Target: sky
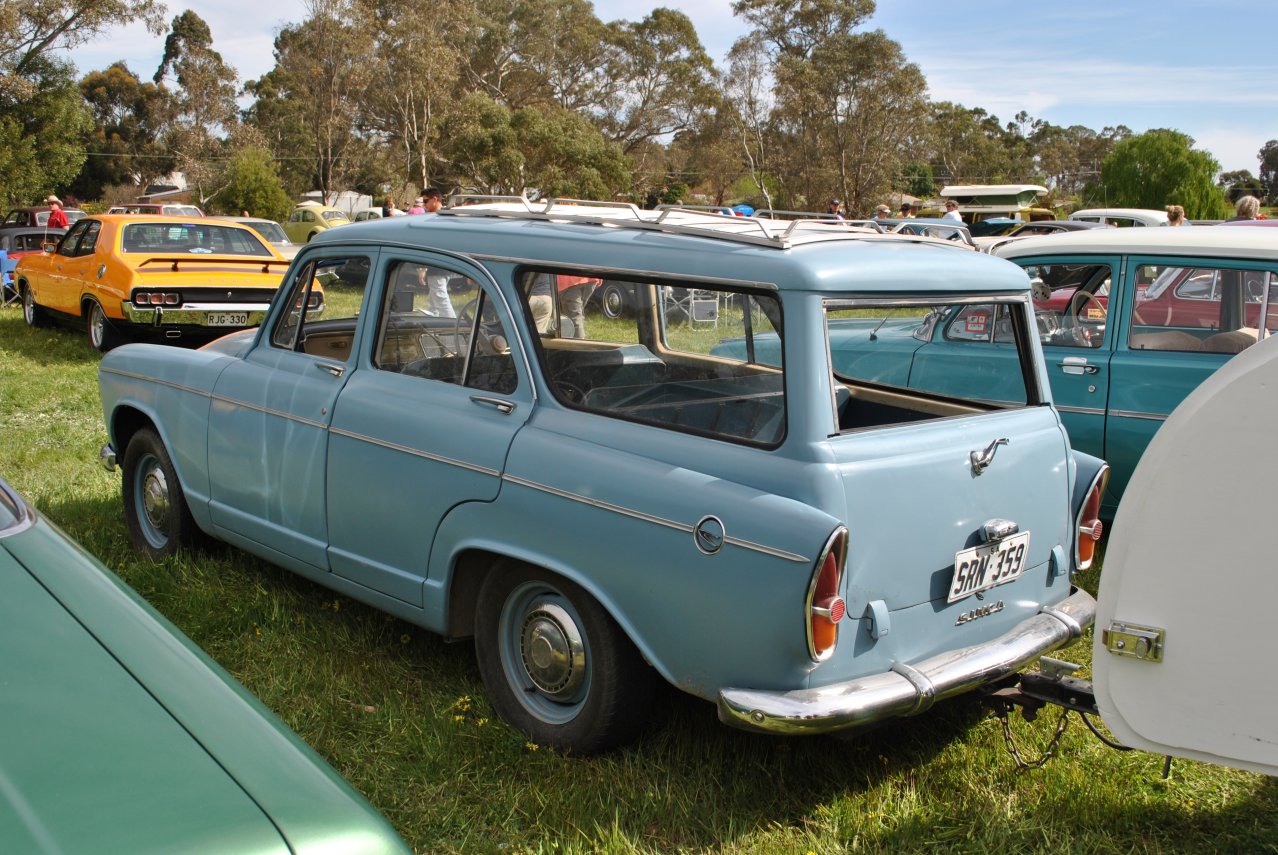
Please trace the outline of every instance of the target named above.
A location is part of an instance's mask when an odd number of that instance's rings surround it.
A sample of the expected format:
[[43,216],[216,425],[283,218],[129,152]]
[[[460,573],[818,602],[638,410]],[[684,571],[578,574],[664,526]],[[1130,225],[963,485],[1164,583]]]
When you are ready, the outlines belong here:
[[[1006,123],[1020,111],[1063,127],[1078,124],[1097,130],[1122,124],[1138,133],[1154,128],[1171,128],[1188,134],[1226,170],[1259,170],[1258,152],[1266,141],[1278,138],[1278,52],[1265,48],[1278,22],[1278,4],[1272,0],[1071,0],[1067,3],[1044,3],[1025,0],[881,0],[867,27],[880,29],[900,44],[907,59],[919,65],[928,82],[930,99],[983,108]],[[278,29],[305,18],[305,0],[202,0],[169,3],[168,20],[190,7],[209,24],[216,48],[244,81],[257,78],[273,66],[272,44]],[[680,9],[691,19],[707,51],[718,63],[748,28],[731,13],[731,0],[595,0],[596,12],[602,20],[639,19],[658,6]],[[160,63],[164,39],[135,26],[116,29],[73,51],[70,57],[82,75],[123,59],[138,76],[149,80]]]

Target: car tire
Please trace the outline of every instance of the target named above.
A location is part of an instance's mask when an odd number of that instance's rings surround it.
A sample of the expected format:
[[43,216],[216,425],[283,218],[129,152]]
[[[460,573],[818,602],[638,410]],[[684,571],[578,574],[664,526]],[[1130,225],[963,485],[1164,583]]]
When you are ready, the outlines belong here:
[[27,325],[32,328],[48,326],[48,319],[44,309],[37,304],[29,284],[22,282],[20,286],[24,319]]
[[124,343],[124,338],[106,316],[100,304],[91,300],[86,303],[85,317],[86,321],[86,332],[90,345],[99,352],[104,353]]
[[122,493],[126,524],[133,546],[156,562],[173,555],[179,548],[192,546],[201,541],[201,533],[191,514],[167,449],[157,434],[149,427],[136,432],[128,443],[122,466]]
[[619,626],[593,597],[576,584],[525,564],[495,568],[485,579],[478,594],[475,641],[480,672],[493,707],[503,719],[527,735],[535,743],[582,755],[601,752],[633,738],[647,720],[657,677]]
[[612,282],[605,282],[601,289],[599,300],[601,310],[605,317],[612,319],[617,319],[622,317],[629,307],[629,295],[626,289],[622,285]]

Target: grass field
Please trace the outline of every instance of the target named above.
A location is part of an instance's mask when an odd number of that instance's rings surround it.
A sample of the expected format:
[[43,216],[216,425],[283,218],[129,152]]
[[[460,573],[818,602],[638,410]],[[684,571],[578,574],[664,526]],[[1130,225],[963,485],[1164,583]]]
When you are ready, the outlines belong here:
[[[1186,761],[1174,762],[1170,780],[1161,779],[1162,757],[1105,749],[1075,721],[1045,768],[1022,772],[1009,759],[999,722],[974,701],[960,700],[850,739],[779,739],[746,734],[718,725],[712,706],[668,689],[639,742],[609,756],[580,759],[537,749],[494,717],[483,695],[472,649],[433,636],[228,548],[188,554],[156,566],[137,557],[129,547],[121,513],[119,476],[106,473],[95,459],[104,434],[96,383],[97,358],[79,332],[26,329],[16,308],[0,311],[0,472],[44,514],[113,568],[291,725],[382,811],[418,852],[527,853],[1141,852],[1278,852],[1278,784],[1267,778]],[[1058,717],[1048,712],[1033,724],[1014,719],[1016,733],[1031,755],[1050,738]],[[1088,655],[1081,645],[1065,655],[1076,660]]]

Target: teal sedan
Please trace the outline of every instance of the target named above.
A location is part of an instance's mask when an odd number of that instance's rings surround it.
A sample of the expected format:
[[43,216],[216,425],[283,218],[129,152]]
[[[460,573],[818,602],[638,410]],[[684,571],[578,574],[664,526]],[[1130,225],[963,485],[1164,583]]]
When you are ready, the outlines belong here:
[[0,649],[4,650],[3,715],[6,738],[0,741],[0,848],[11,853],[158,852],[349,853],[400,853],[408,851],[391,827],[304,742],[120,580],[41,517],[11,488],[0,480]]

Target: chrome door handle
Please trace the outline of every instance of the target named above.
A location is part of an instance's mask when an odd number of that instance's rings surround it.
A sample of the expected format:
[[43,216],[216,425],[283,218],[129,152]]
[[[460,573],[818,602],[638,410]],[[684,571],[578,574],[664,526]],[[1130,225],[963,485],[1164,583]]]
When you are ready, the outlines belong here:
[[493,407],[503,414],[511,414],[516,408],[516,404],[512,402],[502,399],[477,395],[471,395],[470,400],[475,403]]
[[1086,358],[1082,357],[1066,357],[1057,365],[1062,369],[1063,373],[1072,375],[1097,374],[1100,370],[1100,366],[1089,364]]
[[326,371],[336,377],[342,377],[346,370],[345,366],[324,362],[316,362],[315,364],[318,369]]

